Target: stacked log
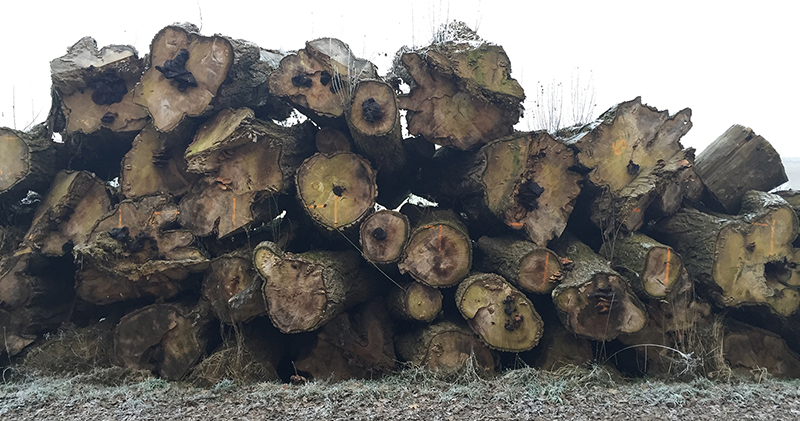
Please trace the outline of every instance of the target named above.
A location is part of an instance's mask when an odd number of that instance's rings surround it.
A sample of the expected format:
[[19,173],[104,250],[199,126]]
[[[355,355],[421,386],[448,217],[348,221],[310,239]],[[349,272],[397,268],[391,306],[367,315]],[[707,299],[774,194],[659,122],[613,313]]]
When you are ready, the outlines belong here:
[[[545,370],[602,359],[598,349],[629,349],[655,374],[669,373],[676,356],[684,362],[701,353],[699,334],[722,326],[716,345],[735,371],[764,367],[776,376],[800,377],[800,267],[797,193],[767,193],[786,179],[778,157],[766,140],[736,125],[702,153],[683,148],[679,140],[691,127],[689,108],[672,115],[633,99],[612,107],[591,124],[549,132],[514,132],[524,98],[503,48],[485,41],[460,23],[447,27],[452,37],[415,50],[401,49],[391,74],[381,77],[371,62],[357,58],[345,43],[332,37],[313,40],[296,52],[282,53],[222,35],[204,36],[192,24],[169,25],[156,35],[144,60],[129,45],[98,48],[91,38],[82,39],[52,63],[54,101],[48,122],[27,132],[0,128],[0,317],[8,357],[23,355],[66,321],[95,326],[114,339],[108,360],[126,367],[149,370],[166,379],[189,378],[208,385],[229,377],[243,380],[373,378],[397,370],[399,362],[452,374],[465,366],[487,375],[521,352]],[[293,109],[309,117],[302,123],[283,122]],[[65,136],[65,145],[52,142],[53,131]]]

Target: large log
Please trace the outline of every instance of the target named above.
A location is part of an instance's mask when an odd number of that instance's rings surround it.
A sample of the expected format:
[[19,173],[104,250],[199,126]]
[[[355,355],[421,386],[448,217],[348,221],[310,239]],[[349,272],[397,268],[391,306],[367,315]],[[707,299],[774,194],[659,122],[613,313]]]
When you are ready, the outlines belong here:
[[494,238],[483,236],[477,241],[477,246],[481,253],[481,257],[475,265],[480,271],[498,273],[511,283],[526,292],[549,295],[563,277],[563,269],[560,257],[550,250],[528,241],[524,241],[509,237],[500,237]]
[[267,199],[272,196],[291,191],[294,187],[294,179],[297,168],[313,151],[313,126],[309,123],[286,129],[274,123],[255,119],[252,110],[243,108],[236,110],[224,109],[200,128],[185,152],[188,171],[206,174],[204,178],[196,181],[190,191],[180,202],[181,213],[179,218],[182,224],[198,236],[206,236],[216,232],[217,238],[222,238],[250,225],[261,217],[262,210],[271,218],[281,212],[277,209],[265,209]]
[[768,141],[754,133],[752,129],[737,125],[733,125],[699,154],[695,164],[696,172],[707,188],[709,206],[715,206],[726,213],[733,214],[737,213],[741,205],[743,195],[750,190],[769,191],[788,181],[784,168],[779,155]]
[[483,143],[509,135],[522,114],[521,104],[525,97],[522,87],[510,76],[511,70],[510,61],[502,47],[483,41],[462,22],[452,22],[453,30],[461,33],[455,39],[431,45],[414,51],[404,50],[398,52],[393,71],[412,87],[410,93],[399,97],[400,108],[409,110],[407,116],[409,133],[421,136],[434,143],[466,150]]
[[[65,133],[77,133],[90,134],[104,128],[113,133],[120,132],[135,132],[144,127],[147,122],[147,111],[133,102],[133,88],[140,81],[145,66],[138,56],[136,49],[130,46],[110,45],[98,50],[96,42],[92,37],[85,37],[67,49],[67,54],[51,61],[50,65],[53,87],[57,93],[54,107],[64,114],[66,122]],[[111,141],[107,133],[105,137],[106,142]]]
[[377,378],[394,370],[396,361],[392,327],[385,306],[378,302],[372,301],[355,308],[332,319],[318,332],[314,345],[296,360],[294,366],[300,372],[306,373],[315,379],[331,379],[335,381],[357,378],[366,379]]
[[398,337],[396,343],[396,348],[398,355],[415,367],[422,367],[442,373],[446,373],[456,371],[464,367],[468,359],[474,357],[474,366],[476,371],[481,374],[493,373],[497,367],[497,358],[494,352],[488,347],[467,327],[448,321],[443,321],[423,327]]
[[284,57],[280,62],[279,68],[269,76],[269,88],[271,93],[287,100],[308,117],[324,125],[344,126],[343,114],[351,99],[353,91],[359,80],[378,77],[375,66],[367,61],[356,57],[347,44],[335,38],[320,38],[306,43],[305,48]]
[[66,253],[69,246],[78,246],[86,242],[96,222],[110,210],[111,200],[104,183],[93,174],[83,171],[60,171],[55,177],[49,190],[36,212],[31,226],[24,238],[24,244],[29,246],[47,256],[60,256]]
[[571,171],[575,164],[574,152],[545,132],[516,134],[484,145],[475,155],[466,155],[441,148],[434,157],[434,164],[426,166],[423,170],[424,181],[414,191],[421,195],[431,197],[440,203],[459,204],[471,221],[489,228],[492,221],[499,220],[502,224],[515,230],[524,230],[532,241],[543,247],[548,241],[560,235],[564,230],[580,191],[581,174]]
[[644,304],[638,299],[625,278],[609,267],[608,262],[571,234],[566,234],[551,244],[554,251],[572,261],[565,270],[565,275],[560,284],[553,290],[552,295],[559,317],[566,328],[576,334],[592,340],[607,341],[614,339],[621,333],[631,333],[639,331],[646,325],[648,317]]
[[328,230],[343,230],[357,225],[373,210],[377,193],[375,174],[368,161],[358,155],[348,152],[340,152],[328,155],[318,153],[302,163],[296,174],[297,195],[303,207],[316,223]]
[[202,115],[208,109],[211,102],[226,77],[234,59],[233,46],[229,40],[221,36],[204,37],[198,34],[195,26],[185,25],[169,25],[157,33],[150,46],[150,60],[140,82],[133,91],[135,103],[146,108],[152,118],[154,126],[160,131],[165,132],[174,129],[186,116],[193,117]]
[[193,246],[194,236],[186,229],[169,229],[177,222],[179,210],[170,196],[148,196],[135,201],[127,200],[122,202],[111,212],[98,221],[87,241],[75,247],[73,253],[81,264],[76,276],[78,295],[84,300],[98,304],[106,304],[144,297],[169,298],[188,288],[187,278],[191,273],[202,272],[208,267],[208,258],[203,252]]
[[295,333],[315,330],[351,306],[367,300],[373,291],[374,281],[359,266],[359,255],[356,251],[349,252],[315,251],[297,254],[282,251],[274,243],[265,241],[261,243],[253,250],[253,265],[264,280],[263,290],[270,318],[275,326],[284,333]]
[[[6,128],[0,128],[0,200],[4,202],[18,200],[23,197],[30,190],[43,193],[47,189],[56,173],[60,170],[65,162],[62,145],[52,141],[50,132],[44,124],[35,127],[27,133]],[[6,217],[1,219],[10,219]]]
[[746,305],[767,305],[772,312],[781,316],[788,316],[796,312],[800,304],[800,294],[796,289],[800,277],[787,265],[795,260],[792,243],[798,234],[798,219],[791,207],[779,196],[761,192],[752,191],[745,194],[742,200],[742,208],[739,216],[721,215],[717,216],[690,209],[683,209],[671,217],[658,222],[654,227],[653,236],[679,252],[688,271],[699,283],[701,288],[717,306],[724,308]]
[[0,349],[0,353],[4,352],[10,357],[17,355],[27,346],[35,341],[39,335],[57,328],[70,317],[75,295],[72,277],[75,268],[68,257],[46,258],[29,248],[21,248],[16,253],[5,255],[0,260],[0,327],[3,333],[3,345]]
[[474,273],[462,282],[456,292],[456,304],[463,317],[467,320],[469,325],[490,348],[508,352],[520,352],[529,350],[538,344],[543,332],[543,322],[530,300],[521,292],[505,281],[501,276],[494,274]]
[[726,361],[735,374],[747,376],[753,375],[763,376],[764,369],[771,377],[800,379],[800,356],[787,347],[786,341],[774,333],[731,320],[727,320],[725,327],[725,332],[722,351]]
[[435,288],[445,288],[455,285],[467,276],[472,265],[472,244],[465,225],[461,222],[456,214],[448,210],[436,210],[423,215],[412,232],[401,259],[398,263],[398,268],[401,273],[408,273],[416,280],[422,283]]
[[267,311],[263,293],[263,279],[257,274],[252,262],[252,249],[244,248],[215,258],[211,261],[204,278],[202,288],[203,296],[211,305],[212,312],[220,321],[230,324],[246,322],[257,316],[265,315]]
[[155,304],[133,311],[122,318],[115,329],[114,338],[113,361],[118,365],[129,368],[151,370],[167,380],[178,380],[185,376],[206,351],[207,333],[211,319],[208,304],[201,301],[192,308],[173,303]]
[[394,89],[389,84],[377,79],[360,80],[355,88],[352,98],[346,113],[347,123],[358,151],[370,160],[378,171],[395,172],[406,164],[406,157],[403,143],[399,110]]

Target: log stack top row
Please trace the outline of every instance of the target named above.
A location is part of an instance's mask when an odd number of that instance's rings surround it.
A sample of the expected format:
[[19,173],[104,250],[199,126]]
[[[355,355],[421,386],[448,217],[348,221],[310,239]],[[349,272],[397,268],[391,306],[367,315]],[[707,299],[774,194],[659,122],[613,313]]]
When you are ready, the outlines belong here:
[[[454,368],[472,354],[484,370],[496,369],[497,353],[533,350],[541,340],[564,340],[563,329],[583,341],[650,340],[648,329],[659,329],[673,339],[720,308],[753,308],[791,333],[800,303],[795,195],[766,193],[787,180],[780,159],[768,142],[748,128],[735,125],[698,156],[679,142],[692,126],[689,108],[672,115],[634,99],[614,106],[593,122],[552,133],[513,131],[523,112],[524,89],[512,78],[510,60],[501,46],[483,41],[461,23],[450,24],[456,38],[398,52],[393,68],[383,77],[371,62],[356,57],[345,43],[333,38],[316,39],[294,52],[266,50],[250,42],[219,35],[203,36],[190,24],[170,25],[157,33],[144,59],[130,46],[98,47],[92,38],[83,38],[51,63],[54,102],[47,121],[28,132],[0,128],[0,251],[0,323],[5,328],[8,355],[17,355],[64,322],[108,313],[111,307],[127,309],[114,329],[113,360],[120,365],[150,369],[173,380],[189,373],[206,352],[211,320],[251,327],[241,331],[265,365],[290,358],[300,370],[315,377],[369,376],[393,370],[396,357],[433,368]],[[435,202],[427,208],[408,202],[415,195]],[[295,344],[305,331],[314,341]],[[52,142],[52,133],[60,132],[64,142]],[[224,342],[217,356],[232,349]]]

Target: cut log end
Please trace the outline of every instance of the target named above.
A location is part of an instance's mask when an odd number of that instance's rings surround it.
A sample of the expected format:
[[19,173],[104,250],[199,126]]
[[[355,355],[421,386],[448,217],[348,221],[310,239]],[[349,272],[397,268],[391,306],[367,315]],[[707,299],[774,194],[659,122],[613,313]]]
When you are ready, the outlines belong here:
[[417,282],[413,282],[402,288],[394,288],[387,298],[392,315],[396,318],[403,320],[408,320],[426,322],[431,322],[441,311],[443,298],[442,294],[439,290]]
[[434,288],[454,286],[467,275],[471,266],[471,241],[462,230],[446,223],[433,223],[423,225],[417,228],[412,235],[406,247],[405,255],[397,267],[404,273],[409,273],[417,280]]
[[363,254],[366,259],[374,263],[383,264],[396,262],[401,256],[410,234],[410,226],[408,218],[399,212],[388,210],[381,210],[366,218],[360,227],[360,242]]

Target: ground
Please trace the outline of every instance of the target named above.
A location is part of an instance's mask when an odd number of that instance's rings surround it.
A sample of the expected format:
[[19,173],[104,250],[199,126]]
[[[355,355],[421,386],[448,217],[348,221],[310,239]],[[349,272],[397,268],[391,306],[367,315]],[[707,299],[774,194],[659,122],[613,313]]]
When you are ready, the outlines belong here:
[[787,420],[800,418],[800,382],[768,379],[729,379],[725,381],[713,381],[700,377],[685,382],[665,382],[649,380],[615,381],[607,371],[595,368],[548,373],[527,368],[509,371],[491,380],[465,375],[445,380],[422,370],[409,369],[381,380],[334,382],[320,381],[298,386],[276,383],[238,385],[226,379],[209,388],[201,388],[178,382],[167,382],[142,373],[137,374],[113,369],[74,377],[43,377],[6,371],[0,390],[0,418],[19,420],[203,420],[214,419],[237,420],[442,420],[550,420],[554,419],[587,420],[611,419],[618,420],[691,420],[754,419]]

